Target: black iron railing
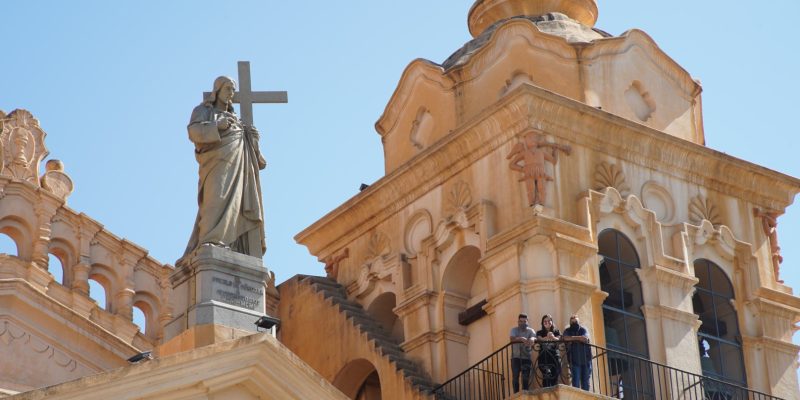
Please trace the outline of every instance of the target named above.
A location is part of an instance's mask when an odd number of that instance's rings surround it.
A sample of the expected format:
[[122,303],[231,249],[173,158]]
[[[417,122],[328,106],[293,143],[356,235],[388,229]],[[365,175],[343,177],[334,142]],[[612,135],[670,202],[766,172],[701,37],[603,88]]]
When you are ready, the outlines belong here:
[[[530,362],[512,361],[512,344],[506,345],[470,368],[433,389],[437,400],[502,400],[519,390],[532,390],[559,384],[572,385],[573,369],[576,373],[589,372],[583,383],[576,379],[575,386],[580,388],[584,383],[584,389],[598,394],[614,398],[654,400],[783,400],[777,397],[755,391],[724,381],[688,372],[650,361],[641,357],[593,345],[576,342],[557,341],[535,344]],[[519,369],[516,384],[513,374]]]

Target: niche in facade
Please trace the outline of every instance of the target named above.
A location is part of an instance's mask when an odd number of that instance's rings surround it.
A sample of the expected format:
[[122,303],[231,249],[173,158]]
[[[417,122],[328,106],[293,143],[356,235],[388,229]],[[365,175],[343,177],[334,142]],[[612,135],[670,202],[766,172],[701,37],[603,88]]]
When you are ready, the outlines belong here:
[[625,93],[625,99],[630,108],[636,116],[641,122],[646,122],[656,110],[656,104],[650,93],[644,89],[644,87],[640,81],[636,80],[635,79]]

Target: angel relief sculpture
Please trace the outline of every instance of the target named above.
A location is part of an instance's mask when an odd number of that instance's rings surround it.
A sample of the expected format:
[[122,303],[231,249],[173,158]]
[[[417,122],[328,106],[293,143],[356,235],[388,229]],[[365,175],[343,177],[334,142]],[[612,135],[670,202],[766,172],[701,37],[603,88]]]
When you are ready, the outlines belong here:
[[558,152],[561,151],[568,155],[572,152],[570,145],[564,145],[548,142],[542,133],[530,132],[524,136],[522,140],[515,145],[507,157],[510,161],[509,168],[523,174],[518,180],[525,183],[529,205],[534,206],[543,204],[546,198],[546,183],[554,179],[546,172],[546,162],[556,165]]

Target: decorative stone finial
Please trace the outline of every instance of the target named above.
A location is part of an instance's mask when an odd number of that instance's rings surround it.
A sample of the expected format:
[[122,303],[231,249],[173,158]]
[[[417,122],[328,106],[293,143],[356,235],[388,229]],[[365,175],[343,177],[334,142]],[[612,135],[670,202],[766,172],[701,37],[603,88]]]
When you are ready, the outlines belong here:
[[468,25],[471,34],[476,37],[493,24],[501,20],[517,16],[537,16],[549,13],[562,13],[588,27],[593,27],[598,17],[598,8],[595,0],[476,0],[469,12],[468,19]]

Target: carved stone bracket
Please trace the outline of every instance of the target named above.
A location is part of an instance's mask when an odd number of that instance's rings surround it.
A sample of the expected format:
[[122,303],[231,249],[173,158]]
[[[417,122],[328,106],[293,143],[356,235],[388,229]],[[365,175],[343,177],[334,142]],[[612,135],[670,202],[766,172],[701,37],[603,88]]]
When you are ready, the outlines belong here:
[[342,252],[337,255],[332,255],[320,261],[325,263],[324,269],[328,278],[335,280],[337,279],[338,275],[339,268],[341,261],[349,257],[349,248],[345,248]]

